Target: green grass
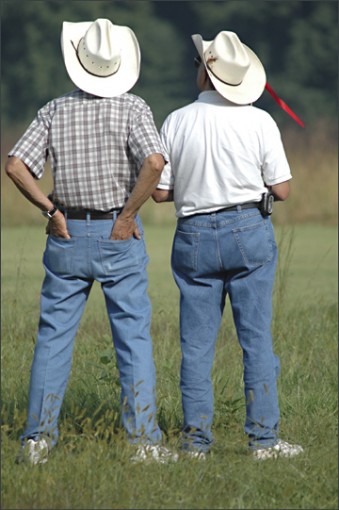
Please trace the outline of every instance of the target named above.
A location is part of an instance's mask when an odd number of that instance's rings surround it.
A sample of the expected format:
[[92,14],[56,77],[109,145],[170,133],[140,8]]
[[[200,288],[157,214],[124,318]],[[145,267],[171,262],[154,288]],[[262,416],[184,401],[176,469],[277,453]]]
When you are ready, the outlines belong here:
[[[277,240],[280,247],[280,259],[274,299],[275,320],[273,325],[275,348],[281,359],[282,368],[279,384],[282,438],[303,444],[306,453],[295,459],[255,463],[247,453],[243,429],[244,411],[241,355],[227,303],[218,342],[213,374],[215,389],[214,451],[206,463],[194,463],[181,458],[176,465],[130,465],[129,448],[119,427],[118,397],[119,393],[118,376],[100,287],[95,284],[83,317],[75,346],[73,367],[60,421],[60,441],[46,465],[33,468],[13,464],[26,416],[28,383],[38,318],[39,294],[43,273],[41,259],[45,241],[43,226],[2,228],[2,508],[7,509],[208,509],[333,509],[338,507],[337,492],[337,234],[336,227],[315,225],[276,228]],[[180,354],[178,320],[178,293],[172,278],[169,263],[174,224],[146,226],[146,238],[150,259],[149,271],[150,281],[149,293],[153,304],[152,330],[157,371],[157,393],[159,422],[164,432],[164,439],[175,447],[181,423],[180,393],[178,388]]]

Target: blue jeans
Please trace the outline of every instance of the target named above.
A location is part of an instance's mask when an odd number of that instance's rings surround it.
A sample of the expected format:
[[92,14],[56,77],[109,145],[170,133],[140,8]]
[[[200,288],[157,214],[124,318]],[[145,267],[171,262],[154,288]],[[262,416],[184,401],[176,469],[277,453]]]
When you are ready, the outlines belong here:
[[[94,280],[100,282],[103,291],[117,358],[121,388],[121,405],[122,423],[131,442],[158,443],[162,436],[156,420],[155,387],[155,370],[150,332],[151,306],[147,293],[148,282],[147,269],[148,258],[143,237],[140,241],[134,238],[123,241],[109,240],[114,220],[90,220],[68,220],[67,225],[71,240],[48,237],[43,259],[45,274],[41,295],[39,327],[31,373],[27,426],[21,439],[37,437],[42,434],[50,437],[52,447],[56,444],[58,437],[58,419],[70,373],[74,340]],[[142,223],[137,216],[138,228],[143,235]]]
[[172,251],[172,268],[174,277],[180,292],[180,328],[182,357],[180,383],[184,418],[183,431],[184,443],[182,448],[208,451],[213,441],[211,429],[214,409],[211,375],[217,337],[225,304],[226,295],[229,294],[236,331],[243,354],[244,384],[246,411],[245,432],[249,438],[249,447],[254,448],[274,445],[277,441],[279,414],[276,380],[279,373],[279,358],[273,353],[271,331],[272,307],[272,294],[277,258],[277,249],[270,217],[263,217],[257,208],[241,210],[239,206],[236,211],[197,215],[178,220]]

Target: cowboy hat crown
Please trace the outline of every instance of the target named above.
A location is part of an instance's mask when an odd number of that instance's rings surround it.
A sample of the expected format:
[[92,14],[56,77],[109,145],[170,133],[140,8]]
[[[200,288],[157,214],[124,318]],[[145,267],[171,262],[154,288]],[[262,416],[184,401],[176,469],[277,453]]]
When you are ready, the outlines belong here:
[[234,32],[226,31],[220,31],[213,41],[204,41],[199,33],[192,35],[192,39],[195,45],[208,74],[215,88],[222,96],[231,101],[238,104],[247,104],[253,102],[259,98],[264,91],[266,80],[266,76],[264,68],[259,59],[252,50],[242,43],[239,38]]
[[88,93],[102,97],[113,97],[126,92],[132,88],[138,79],[140,71],[140,48],[134,32],[128,27],[115,25],[108,19],[99,18],[93,22],[82,22],[74,23],[63,21],[61,44],[66,69],[70,78],[76,86]]
[[110,21],[106,19],[98,19],[91,25],[84,36],[80,41],[77,50],[79,59],[84,68],[89,72],[97,76],[109,76],[115,73],[119,69],[121,59],[120,48],[116,44],[114,31],[114,27]]

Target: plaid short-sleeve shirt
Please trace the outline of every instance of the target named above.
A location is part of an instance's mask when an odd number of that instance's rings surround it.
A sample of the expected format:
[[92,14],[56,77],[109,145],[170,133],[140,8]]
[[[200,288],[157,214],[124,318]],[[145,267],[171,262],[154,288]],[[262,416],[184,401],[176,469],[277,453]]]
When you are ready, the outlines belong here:
[[141,167],[145,158],[154,153],[165,154],[149,106],[138,96],[128,93],[112,98],[99,98],[77,89],[48,103],[38,111],[37,116],[8,155],[18,157],[27,165],[34,176],[38,179],[43,175],[47,158],[50,157],[54,183],[53,199],[66,207],[75,207],[105,211],[123,206],[135,184]]

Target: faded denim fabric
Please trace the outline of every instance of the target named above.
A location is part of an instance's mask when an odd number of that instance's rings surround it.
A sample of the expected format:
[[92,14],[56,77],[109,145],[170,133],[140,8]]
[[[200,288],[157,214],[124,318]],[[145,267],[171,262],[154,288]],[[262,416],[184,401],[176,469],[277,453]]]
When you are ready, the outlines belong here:
[[[45,277],[42,288],[39,329],[32,367],[27,427],[21,439],[43,435],[48,436],[53,447],[58,439],[58,419],[70,373],[74,340],[94,280],[100,283],[104,295],[116,353],[121,385],[121,409],[122,423],[131,442],[158,443],[161,439],[161,433],[156,420],[155,387],[155,368],[152,351],[152,342],[150,334],[151,306],[147,293],[148,279],[146,269],[148,261],[144,240],[131,239],[124,241],[114,241],[109,239],[113,224],[113,220],[67,220],[67,227],[72,239],[62,239],[49,236],[43,258]],[[143,235],[142,221],[137,217],[138,228]]]
[[180,381],[184,419],[183,435],[184,439],[183,449],[195,448],[202,451],[208,451],[213,441],[212,429],[214,401],[211,374],[215,351],[215,346],[227,295],[229,295],[236,329],[243,356],[245,401],[246,409],[245,432],[248,436],[250,448],[273,445],[277,442],[279,410],[276,381],[279,373],[279,359],[273,352],[271,331],[272,309],[272,294],[277,258],[277,248],[270,218],[262,216],[257,208],[242,210],[238,205],[238,210],[190,216],[178,220],[172,251],[172,268],[174,277],[180,291],[180,320],[182,359]]

